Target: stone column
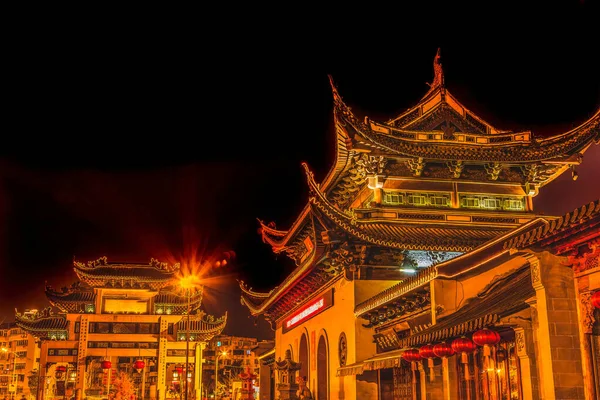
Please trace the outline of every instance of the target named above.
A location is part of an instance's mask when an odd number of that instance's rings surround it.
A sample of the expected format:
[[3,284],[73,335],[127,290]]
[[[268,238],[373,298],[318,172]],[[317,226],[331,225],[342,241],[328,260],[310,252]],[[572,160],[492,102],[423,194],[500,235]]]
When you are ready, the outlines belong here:
[[534,341],[533,330],[531,326],[527,327],[520,327],[514,328],[515,334],[515,346],[516,354],[519,359],[519,362],[521,374],[520,378],[523,398],[525,400],[536,400],[540,399],[540,395],[537,371],[535,357],[535,345]]
[[547,252],[527,255],[531,270],[532,283],[536,293],[536,306],[534,314],[534,325],[537,329],[536,336],[537,341],[536,356],[540,373],[540,387],[541,397],[547,400],[555,400],[580,399],[584,398],[584,389],[580,351],[580,340],[578,326],[576,297],[573,281],[573,271],[567,265],[565,258],[555,256]]

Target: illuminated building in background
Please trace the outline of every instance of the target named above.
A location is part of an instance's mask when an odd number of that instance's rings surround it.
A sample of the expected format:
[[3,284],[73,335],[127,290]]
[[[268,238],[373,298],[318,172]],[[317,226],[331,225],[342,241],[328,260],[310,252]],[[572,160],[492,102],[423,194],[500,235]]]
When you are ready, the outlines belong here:
[[[114,393],[114,383],[121,371],[127,373],[135,382],[137,398],[148,399],[182,398],[185,385],[186,345],[190,346],[187,360],[190,365],[188,388],[189,398],[199,398],[201,387],[199,379],[202,366],[202,351],[212,337],[221,333],[226,324],[227,315],[217,318],[205,314],[201,309],[203,287],[194,288],[188,293],[181,290],[178,280],[179,264],[171,265],[153,259],[147,264],[108,262],[106,257],[86,263],[74,262],[74,270],[80,280],[71,286],[56,290],[47,285],[46,296],[57,312],[53,312],[51,307],[35,313],[16,314],[15,321],[18,326],[41,340],[40,369],[46,380],[38,398],[59,398],[75,396],[79,398],[105,398],[108,390]],[[188,303],[190,311],[189,330],[187,324]],[[185,339],[189,331],[189,345]]]
[[[207,393],[213,393],[215,380],[216,367],[218,368],[219,374],[219,382],[222,386],[217,393],[229,393],[233,395],[234,387],[233,383],[240,380],[238,376],[249,368],[254,372],[258,374],[260,365],[258,358],[254,351],[259,342],[256,338],[225,335],[221,334],[215,336],[207,342],[204,352],[204,386]],[[216,356],[219,356],[218,366],[215,362]]]
[[23,396],[29,399],[35,398],[37,390],[37,383],[39,379],[37,374],[40,354],[36,338],[13,323],[2,323],[0,326],[0,398],[10,398],[21,399]]
[[253,316],[265,316],[275,331],[275,358],[283,359],[288,349],[316,399],[417,399],[584,398],[593,398],[600,393],[598,372],[598,311],[593,304],[600,288],[599,251],[600,202],[589,203],[562,217],[539,215],[533,208],[533,199],[541,188],[565,172],[577,179],[577,168],[589,146],[600,141],[600,111],[570,131],[546,138],[536,138],[533,132],[504,130],[492,125],[465,107],[446,87],[438,52],[434,60],[434,79],[427,93],[411,108],[384,123],[356,115],[345,102],[332,81],[337,155],[324,179],[317,181],[305,163],[310,199],[289,229],[278,229],[274,223],[261,223],[261,237],[277,253],[283,253],[296,262],[296,268],[269,293],[256,292],[241,282],[242,300]]

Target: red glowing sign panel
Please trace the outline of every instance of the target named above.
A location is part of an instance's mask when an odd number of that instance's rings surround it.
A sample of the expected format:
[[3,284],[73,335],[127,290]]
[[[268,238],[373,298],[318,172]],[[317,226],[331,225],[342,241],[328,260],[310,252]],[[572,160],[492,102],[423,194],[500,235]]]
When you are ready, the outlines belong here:
[[283,332],[286,332],[301,324],[303,322],[320,313],[333,305],[333,289],[330,289],[329,291],[309,302],[293,315],[283,321],[283,327],[282,325]]

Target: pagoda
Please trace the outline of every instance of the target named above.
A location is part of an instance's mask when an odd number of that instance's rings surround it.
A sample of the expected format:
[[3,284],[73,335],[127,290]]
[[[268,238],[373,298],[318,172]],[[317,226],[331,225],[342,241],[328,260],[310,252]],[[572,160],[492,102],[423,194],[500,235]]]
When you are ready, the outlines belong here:
[[41,396],[51,397],[76,392],[80,396],[106,396],[111,389],[111,383],[120,372],[131,374],[136,382],[139,397],[163,400],[166,396],[168,387],[182,389],[177,371],[188,363],[195,373],[188,390],[192,393],[201,393],[202,351],[209,340],[223,331],[227,321],[227,313],[219,318],[208,315],[201,309],[203,285],[184,291],[179,286],[180,264],[170,265],[152,258],[149,264],[109,262],[106,256],[87,263],[74,261],[74,269],[79,281],[58,290],[46,285],[45,293],[51,306],[39,312],[16,313],[15,320],[17,325],[41,340],[40,369],[49,379]]
[[[575,222],[572,215],[560,218],[536,214],[532,201],[541,188],[569,170],[574,180],[586,149],[600,142],[600,109],[574,129],[545,138],[537,138],[532,131],[498,129],[464,106],[446,87],[438,49],[434,62],[434,78],[426,94],[411,108],[384,122],[356,115],[344,101],[331,77],[337,155],[326,177],[318,183],[308,165],[304,163],[309,191],[308,202],[289,229],[278,229],[274,223],[260,221],[260,233],[264,242],[294,260],[296,267],[280,285],[265,293],[257,292],[241,282],[241,300],[254,316],[264,315],[276,332],[276,356],[280,357],[289,349],[301,366],[300,372],[317,398],[437,398],[475,398],[476,391],[484,398],[496,398],[517,392],[559,393],[560,385],[552,388],[532,379],[536,355],[544,362],[549,353],[529,354],[531,374],[509,382],[517,367],[508,365],[515,357],[516,332],[528,332],[527,340],[532,340],[531,300],[549,287],[536,287],[534,266],[538,259],[551,274],[567,274],[573,287],[574,271],[563,262],[559,272],[553,269],[558,259],[543,258],[542,252],[557,254],[553,246],[532,249],[539,238]],[[449,346],[452,340],[492,327],[502,340],[467,355],[469,371],[491,363],[487,353],[504,354],[507,365],[503,377],[467,381],[453,372],[461,362]],[[591,234],[577,239],[589,244],[598,234],[598,202],[576,209],[577,224]],[[407,351],[438,344],[451,349],[440,357],[430,351],[409,362],[401,356]],[[597,280],[584,289],[587,296],[600,286]],[[529,319],[530,325],[516,326],[518,318]],[[495,388],[497,397],[490,397],[488,388]],[[580,294],[572,292],[573,304]],[[576,229],[569,233],[574,241]]]

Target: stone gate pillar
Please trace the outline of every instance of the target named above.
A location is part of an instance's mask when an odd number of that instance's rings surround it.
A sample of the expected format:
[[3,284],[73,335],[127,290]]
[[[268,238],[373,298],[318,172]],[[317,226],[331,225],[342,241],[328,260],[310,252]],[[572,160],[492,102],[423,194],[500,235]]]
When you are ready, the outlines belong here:
[[579,399],[584,398],[584,388],[580,350],[580,342],[575,289],[573,283],[574,278],[572,269],[568,265],[566,258],[555,256],[547,252],[526,255],[530,265],[532,282],[536,293],[535,304],[533,311],[533,324],[535,329],[536,349],[536,356],[539,372],[541,397],[547,400],[562,399]]

